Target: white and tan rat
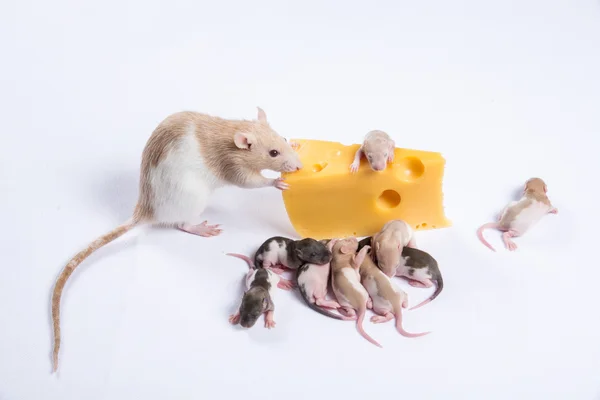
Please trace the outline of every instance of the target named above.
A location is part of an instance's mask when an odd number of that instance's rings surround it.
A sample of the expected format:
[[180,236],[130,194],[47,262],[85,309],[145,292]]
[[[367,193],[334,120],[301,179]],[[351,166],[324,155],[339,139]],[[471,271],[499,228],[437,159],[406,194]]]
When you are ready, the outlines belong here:
[[498,221],[485,224],[477,230],[477,235],[480,241],[489,248],[494,251],[496,250],[487,242],[483,236],[483,230],[490,228],[494,228],[503,232],[502,237],[504,244],[509,251],[513,251],[518,247],[510,238],[521,236],[539,221],[545,215],[549,213],[557,214],[558,210],[551,203],[547,196],[547,187],[544,181],[539,178],[531,178],[525,184],[524,190],[521,199],[512,202],[507,205],[499,216]]
[[54,335],[53,372],[57,370],[60,344],[60,300],[63,289],[68,279],[78,265],[93,252],[139,225],[158,224],[175,227],[185,232],[205,237],[217,235],[221,232],[217,225],[208,225],[206,220],[197,226],[189,223],[205,210],[210,196],[215,189],[228,185],[249,188],[275,187],[284,191],[288,186],[282,178],[268,179],[261,174],[262,169],[280,172],[291,172],[301,169],[302,165],[298,155],[287,141],[272,129],[263,110],[259,108],[257,120],[230,120],[195,112],[181,112],[170,115],[157,126],[148,141],[142,154],[138,201],[132,216],[128,221],[94,241],[70,260],[57,279],[52,296],[52,318]]
[[373,171],[382,171],[386,168],[387,164],[393,162],[394,158],[395,142],[387,133],[379,130],[374,130],[367,133],[361,146],[357,151],[353,162],[350,167],[351,172],[357,172],[360,165],[360,161],[362,156],[366,157],[370,166]]
[[367,334],[364,330],[363,323],[367,307],[372,306],[369,295],[365,288],[361,285],[359,270],[369,248],[367,245],[357,253],[358,241],[355,237],[336,240],[332,248],[331,272],[332,276],[332,285],[333,291],[341,307],[337,310],[346,317],[356,319],[356,326],[359,333],[370,342],[378,347],[382,347],[379,343]]

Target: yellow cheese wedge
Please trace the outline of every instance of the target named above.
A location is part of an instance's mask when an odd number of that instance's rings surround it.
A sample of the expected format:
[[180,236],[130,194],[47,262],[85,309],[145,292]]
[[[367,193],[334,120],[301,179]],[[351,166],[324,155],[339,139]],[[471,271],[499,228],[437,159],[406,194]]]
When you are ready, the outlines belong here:
[[367,161],[363,156],[358,173],[352,174],[349,169],[360,144],[347,146],[334,142],[296,139],[300,146],[297,150],[303,163],[303,169],[297,172],[282,174],[291,189],[282,192],[287,213],[294,228],[300,236],[318,239],[353,236],[369,236],[379,231],[391,219],[403,219],[416,230],[423,230],[447,227],[452,224],[444,215],[442,184],[446,160],[439,153],[396,148],[393,164],[388,164],[386,170],[379,172],[372,171]]

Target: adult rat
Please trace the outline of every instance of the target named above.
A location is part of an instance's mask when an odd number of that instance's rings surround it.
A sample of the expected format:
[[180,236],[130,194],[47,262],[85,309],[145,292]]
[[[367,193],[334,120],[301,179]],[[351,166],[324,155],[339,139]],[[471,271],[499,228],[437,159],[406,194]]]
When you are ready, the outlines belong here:
[[294,172],[302,167],[299,157],[290,144],[270,127],[264,111],[259,108],[257,120],[230,120],[195,112],[181,112],[170,115],[158,125],[147,142],[142,154],[138,201],[132,216],[128,221],[102,236],[72,258],[58,277],[52,295],[52,318],[54,335],[53,372],[57,370],[60,345],[60,300],[63,289],[69,277],[81,262],[97,249],[116,239],[137,226],[145,224],[158,224],[171,226],[189,233],[205,237],[217,235],[221,232],[217,225],[208,225],[206,221],[196,226],[190,222],[203,212],[213,191],[228,184],[244,188],[257,188],[273,186],[281,190],[287,189],[288,185],[282,178],[268,179],[261,174],[262,169],[280,172]]
[[541,178],[530,178],[525,184],[522,197],[517,201],[513,201],[506,206],[500,215],[497,222],[493,222],[482,225],[477,231],[477,235],[480,241],[489,248],[494,251],[496,250],[487,242],[483,236],[483,230],[490,228],[494,228],[503,232],[502,237],[504,244],[509,251],[515,251],[517,246],[510,238],[521,236],[533,226],[544,216],[550,213],[556,214],[558,211],[551,203],[547,196],[547,185]]

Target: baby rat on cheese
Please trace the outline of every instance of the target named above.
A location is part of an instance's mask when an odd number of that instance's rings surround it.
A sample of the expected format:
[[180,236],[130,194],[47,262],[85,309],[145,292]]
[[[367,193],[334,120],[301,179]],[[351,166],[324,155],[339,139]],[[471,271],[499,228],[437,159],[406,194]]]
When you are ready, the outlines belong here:
[[282,178],[270,179],[263,176],[260,172],[265,169],[281,172],[291,172],[299,170],[302,166],[298,155],[287,141],[270,127],[264,111],[258,107],[258,119],[253,121],[224,119],[195,112],[178,112],[164,119],[156,128],[149,139],[142,154],[141,170],[139,186],[139,197],[132,217],[125,223],[97,239],[71,259],[58,277],[52,296],[52,318],[54,335],[53,372],[57,370],[60,344],[60,298],[66,282],[77,266],[93,252],[139,225],[148,224],[160,224],[175,227],[183,231],[200,236],[214,236],[221,232],[217,225],[208,225],[206,221],[198,225],[193,225],[189,222],[203,212],[213,191],[228,184],[244,188],[259,188],[271,186],[283,190],[289,188]]
[[360,269],[361,283],[369,294],[372,300],[372,309],[377,315],[372,317],[371,321],[375,323],[381,323],[386,322],[394,318],[396,319],[396,328],[401,335],[412,338],[426,335],[430,332],[418,333],[410,333],[405,330],[402,325],[402,308],[406,308],[408,304],[408,298],[407,294],[393,283],[390,277],[384,274],[375,264],[371,258],[369,246],[364,246],[363,248],[369,249],[369,252],[362,262]]
[[341,306],[340,313],[357,321],[356,326],[359,333],[370,342],[379,347],[382,347],[379,343],[369,336],[364,330],[363,323],[368,303],[370,303],[369,295],[365,288],[361,285],[360,280],[359,268],[363,261],[369,248],[367,245],[357,253],[358,241],[355,237],[337,240],[332,249],[332,253],[333,257],[331,262],[332,274],[332,284],[333,290],[338,301]]
[[361,146],[357,151],[353,162],[350,167],[351,172],[357,172],[359,168],[360,162],[362,156],[366,157],[372,170],[375,171],[382,171],[386,168],[387,164],[393,162],[394,158],[395,143],[387,133],[379,130],[374,130],[367,133]]
[[489,248],[494,251],[496,250],[487,242],[483,236],[483,230],[490,228],[494,228],[503,232],[502,237],[504,244],[509,251],[513,251],[518,247],[510,238],[521,236],[533,226],[545,215],[549,213],[557,214],[558,210],[551,203],[546,194],[547,190],[547,186],[543,180],[539,178],[531,178],[525,184],[524,190],[521,199],[509,203],[504,209],[500,215],[497,222],[486,223],[477,230],[477,235],[480,241]]

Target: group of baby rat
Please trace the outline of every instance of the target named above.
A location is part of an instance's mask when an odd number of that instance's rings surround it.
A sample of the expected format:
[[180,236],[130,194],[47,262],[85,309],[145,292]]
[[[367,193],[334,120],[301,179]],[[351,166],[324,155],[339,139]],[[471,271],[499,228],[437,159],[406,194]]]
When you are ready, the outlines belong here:
[[[78,266],[92,253],[137,227],[148,225],[168,226],[190,234],[206,237],[218,235],[223,231],[219,224],[210,225],[205,221],[197,225],[192,222],[203,213],[213,192],[227,185],[245,189],[271,187],[286,191],[289,187],[282,177],[266,178],[260,171],[293,172],[304,168],[294,145],[270,127],[265,111],[258,107],[255,120],[226,119],[192,111],[177,112],[168,116],[157,125],[144,148],[141,159],[138,201],[130,219],[96,239],[72,257],[58,276],[52,293],[51,304],[53,334],[52,371],[57,371],[61,343],[60,326],[60,302],[65,285]],[[380,233],[359,242],[356,238],[335,239],[323,241],[274,238],[267,241],[258,251],[247,278],[248,289],[238,313],[230,319],[248,327],[264,312],[268,327],[274,326],[272,292],[275,286],[290,289],[293,283],[281,278],[277,273],[283,267],[297,271],[296,282],[310,306],[326,315],[341,319],[356,319],[359,331],[372,341],[361,329],[366,307],[371,307],[377,314],[372,322],[383,322],[395,317],[399,332],[410,336],[401,327],[401,308],[406,307],[406,294],[393,286],[388,278],[397,275],[406,276],[413,286],[429,287],[435,280],[439,286],[429,302],[438,294],[443,285],[436,262],[428,254],[408,245],[412,235],[405,236],[407,224],[392,220]],[[511,238],[521,235],[545,214],[557,212],[546,196],[546,185],[540,178],[533,178],[526,182],[523,198],[508,205],[497,222],[486,224],[479,229],[478,236],[489,247],[481,234],[485,228],[494,228],[504,231],[503,241],[510,250],[517,248]],[[383,171],[394,158],[395,143],[385,132],[375,130],[367,134],[350,167],[351,173],[359,170],[361,158],[366,158],[372,171]],[[338,302],[325,299],[329,279]],[[321,307],[338,309],[342,316],[326,311]]]
[[[318,240],[307,238],[296,240],[278,236],[267,239],[257,250],[253,260],[244,255],[232,253],[227,254],[245,260],[250,268],[246,276],[246,290],[237,311],[228,318],[230,322],[246,328],[252,327],[263,313],[266,328],[275,327],[273,295],[277,288],[289,290],[297,286],[307,305],[312,309],[326,316],[340,320],[356,320],[357,329],[361,335],[376,346],[382,346],[364,331],[363,322],[367,308],[376,314],[370,319],[374,323],[383,323],[395,318],[396,328],[401,335],[408,337],[419,337],[431,332],[409,333],[402,327],[402,309],[408,307],[408,295],[391,280],[395,276],[406,278],[413,287],[430,288],[435,283],[436,289],[431,297],[415,306],[411,310],[422,306],[436,298],[443,289],[443,280],[436,260],[429,254],[416,248],[413,229],[404,220],[391,220],[379,232],[360,241],[355,237]],[[289,280],[279,276],[286,270],[294,272],[294,280]],[[327,298],[331,288],[335,300]],[[337,310],[340,314],[329,311]]]

